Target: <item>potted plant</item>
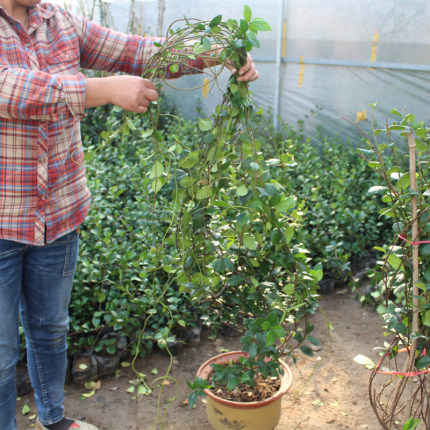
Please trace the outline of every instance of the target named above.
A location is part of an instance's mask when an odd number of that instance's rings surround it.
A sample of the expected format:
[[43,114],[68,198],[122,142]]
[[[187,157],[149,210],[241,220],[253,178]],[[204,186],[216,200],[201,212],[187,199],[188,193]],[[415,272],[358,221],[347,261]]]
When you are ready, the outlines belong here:
[[188,398],[189,406],[193,408],[199,395],[207,396],[207,412],[209,421],[216,430],[230,429],[263,430],[271,430],[275,428],[279,421],[281,413],[281,399],[291,386],[292,376],[290,369],[280,357],[280,349],[276,346],[276,342],[281,339],[285,339],[286,334],[277,312],[273,311],[265,317],[247,319],[244,324],[246,330],[240,340],[243,346],[241,351],[227,352],[213,357],[205,362],[198,370],[197,376],[193,382],[188,384],[193,391]]

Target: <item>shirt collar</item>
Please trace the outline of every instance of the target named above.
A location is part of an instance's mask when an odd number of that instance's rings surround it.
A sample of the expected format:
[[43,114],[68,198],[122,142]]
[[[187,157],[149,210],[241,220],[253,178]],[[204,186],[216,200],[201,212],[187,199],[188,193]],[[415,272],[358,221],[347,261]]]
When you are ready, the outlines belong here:
[[[54,15],[55,11],[53,6],[46,3],[35,5],[29,7],[29,17],[30,29],[33,27],[37,27],[45,20],[49,19]],[[3,6],[0,5],[0,13],[7,19],[13,22],[17,21],[5,10]]]

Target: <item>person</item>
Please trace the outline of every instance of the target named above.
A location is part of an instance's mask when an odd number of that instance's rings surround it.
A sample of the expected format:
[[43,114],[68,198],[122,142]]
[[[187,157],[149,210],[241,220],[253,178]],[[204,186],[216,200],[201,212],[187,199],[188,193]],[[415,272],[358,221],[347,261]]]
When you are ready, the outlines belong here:
[[[25,334],[28,367],[37,410],[36,430],[95,430],[95,426],[65,417],[63,406],[68,324],[68,308],[78,253],[79,229],[88,212],[91,198],[86,179],[79,125],[86,108],[112,104],[132,112],[145,113],[152,102],[157,100],[158,94],[154,82],[141,77],[145,65],[164,39],[123,34],[97,25],[58,6],[36,0],[0,0],[0,312],[0,430],[16,430],[16,390],[14,376],[20,347],[18,314]],[[201,55],[182,66],[174,74],[166,70],[167,78],[175,78],[185,74],[201,72],[203,68],[218,64],[216,59]],[[258,78],[258,71],[249,55],[245,64],[237,73],[239,81],[252,81]],[[80,72],[81,68],[125,73],[101,77],[86,77]]]

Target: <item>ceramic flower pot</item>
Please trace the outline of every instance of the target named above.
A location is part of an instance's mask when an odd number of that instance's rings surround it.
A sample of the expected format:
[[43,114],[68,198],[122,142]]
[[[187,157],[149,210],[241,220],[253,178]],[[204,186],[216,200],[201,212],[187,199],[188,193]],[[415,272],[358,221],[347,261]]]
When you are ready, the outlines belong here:
[[[215,430],[274,430],[279,421],[281,413],[281,404],[282,396],[287,392],[291,385],[292,381],[292,376],[291,371],[287,365],[281,360],[280,360],[284,373],[281,378],[281,388],[271,397],[262,401],[245,403],[226,400],[217,396],[207,389],[205,391],[207,398],[207,414],[210,423]],[[212,370],[211,364],[216,363],[220,364],[237,360],[239,356],[246,356],[246,353],[239,351],[234,351],[215,356],[204,363],[197,372],[197,375],[204,379],[209,375]]]

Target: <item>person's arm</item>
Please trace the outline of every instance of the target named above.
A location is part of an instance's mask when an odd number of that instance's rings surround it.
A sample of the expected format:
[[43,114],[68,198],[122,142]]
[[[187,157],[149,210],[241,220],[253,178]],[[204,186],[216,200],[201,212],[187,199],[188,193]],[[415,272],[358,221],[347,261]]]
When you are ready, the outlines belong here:
[[12,68],[0,61],[0,117],[14,119],[25,119],[45,121],[56,121],[62,118],[73,116],[80,118],[84,116],[85,77],[81,74],[66,76],[52,75],[46,72],[17,68]]

